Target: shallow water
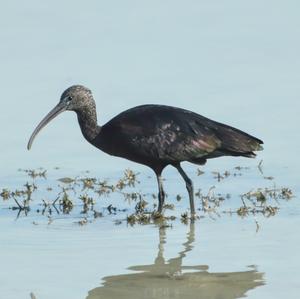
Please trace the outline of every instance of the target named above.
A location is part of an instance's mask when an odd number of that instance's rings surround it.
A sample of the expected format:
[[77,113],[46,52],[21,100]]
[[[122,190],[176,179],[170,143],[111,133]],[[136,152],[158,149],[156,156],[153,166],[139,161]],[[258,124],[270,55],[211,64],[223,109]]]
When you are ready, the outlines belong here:
[[[299,3],[295,1],[252,1],[248,3],[231,0],[223,3],[212,3],[205,1],[152,1],[148,3],[132,1],[90,1],[88,5],[78,1],[53,1],[49,3],[33,0],[22,3],[15,0],[3,3],[0,16],[1,97],[0,137],[1,151],[0,188],[19,189],[31,178],[17,169],[35,169],[43,165],[47,171],[47,179],[36,178],[38,189],[27,214],[9,208],[17,206],[13,200],[4,201],[0,198],[0,298],[29,298],[32,291],[37,299],[121,298],[120,291],[124,298],[256,298],[299,298],[300,237],[298,233],[300,208],[299,199],[300,140],[299,135],[299,100],[300,34]],[[66,112],[40,133],[31,152],[27,152],[26,144],[34,127],[57,102],[62,91],[70,85],[77,83],[84,84],[92,89],[96,99],[100,125],[126,108],[145,103],[161,103],[190,109],[211,118],[235,126],[264,140],[265,149],[256,160],[237,158],[222,158],[213,160],[203,167],[204,175],[197,176],[197,167],[189,164],[183,165],[194,182],[195,190],[207,194],[213,185],[215,194],[230,195],[217,210],[218,214],[197,211],[201,217],[194,225],[181,223],[179,215],[189,210],[185,187],[175,169],[167,168],[164,173],[168,202],[175,204],[175,209],[166,213],[177,216],[176,220],[167,222],[170,227],[153,224],[132,226],[127,224],[126,217],[134,212],[135,202],[128,204],[120,194],[114,193],[97,199],[97,208],[105,216],[95,219],[90,215],[81,214],[82,205],[77,204],[69,215],[55,213],[42,215],[41,199],[54,201],[59,190],[57,178],[83,175],[114,181],[121,177],[124,169],[129,168],[139,173],[140,184],[133,189],[147,195],[151,210],[156,199],[151,200],[151,194],[158,191],[151,171],[131,162],[106,155],[86,143],[81,134],[73,114]],[[286,187],[293,189],[294,197],[290,200],[269,201],[280,209],[274,216],[266,217],[260,214],[245,217],[223,212],[236,211],[242,204],[240,195],[260,187],[274,188],[274,183],[277,188]],[[233,174],[237,165],[250,168],[241,170],[242,175],[232,175],[218,182],[211,172],[228,170]],[[109,203],[121,210],[111,214],[107,210]],[[258,171],[257,164],[263,159],[263,175]],[[86,217],[88,222],[83,225],[77,224]],[[197,198],[196,206],[201,210],[201,201]],[[178,193],[182,198],[181,202],[176,200]],[[72,198],[79,203],[78,194]],[[273,176],[273,181],[263,178]]]
[[[194,223],[183,224],[180,220],[180,214],[187,210],[187,199],[178,183],[178,178],[170,173],[167,182],[169,192],[167,202],[175,204],[175,209],[165,214],[177,216],[176,220],[169,220],[163,223],[144,225],[140,224],[128,225],[125,218],[134,212],[135,200],[129,205],[120,194],[115,192],[107,196],[95,197],[96,201],[94,209],[103,213],[103,217],[94,219],[90,214],[82,214],[78,194],[73,196],[78,205],[67,215],[53,211],[49,219],[49,214],[41,215],[41,199],[53,200],[56,196],[56,191],[48,192],[42,188],[62,184],[52,177],[59,177],[60,170],[49,171],[49,179],[38,178],[34,181],[41,190],[34,194],[27,217],[23,211],[15,221],[18,211],[6,209],[17,205],[10,200],[2,202],[0,230],[1,253],[0,262],[5,270],[0,273],[2,297],[7,298],[27,297],[31,291],[38,298],[118,298],[121,293],[123,298],[240,298],[246,295],[252,298],[270,298],[283,296],[289,288],[290,298],[297,298],[298,282],[298,262],[299,238],[297,232],[299,221],[299,205],[296,197],[286,200],[268,200],[268,204],[280,207],[276,215],[268,217],[259,214],[243,217],[222,212],[234,211],[242,205],[239,194],[257,186],[272,188],[275,182],[264,178],[256,168],[241,170],[241,176],[232,175],[219,182],[212,173],[206,172],[199,177],[195,172],[189,172],[196,183],[210,181],[215,187],[215,193],[230,192],[231,198],[226,200],[215,210],[219,213],[208,213],[198,210],[199,219]],[[147,192],[155,187],[154,178],[141,174],[137,177],[141,181],[132,190]],[[26,174],[18,172],[19,182],[31,181]],[[117,212],[110,214],[106,207],[111,203],[118,208]],[[181,192],[183,199],[176,202],[176,192]],[[197,197],[195,206],[201,210],[201,202]],[[79,220],[88,219],[87,224],[79,225]],[[155,201],[149,198],[149,209]]]

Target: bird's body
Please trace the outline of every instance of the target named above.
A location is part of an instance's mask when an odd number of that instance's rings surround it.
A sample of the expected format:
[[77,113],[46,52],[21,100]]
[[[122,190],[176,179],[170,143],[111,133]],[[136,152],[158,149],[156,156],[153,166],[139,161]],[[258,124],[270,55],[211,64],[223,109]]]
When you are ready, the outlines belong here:
[[211,120],[193,112],[179,108],[161,105],[143,105],[124,111],[102,126],[94,139],[89,141],[95,146],[112,155],[122,157],[148,166],[154,169],[161,169],[170,164],[176,164],[185,161],[197,164],[204,164],[208,159],[226,155],[251,157],[255,155],[253,152],[259,149],[262,141],[239,130],[234,128]]
[[121,113],[102,126],[97,125],[96,106],[91,93],[86,87],[76,85],[71,87],[64,92],[58,105],[41,122],[33,133],[28,145],[30,147],[36,134],[53,118],[61,112],[67,110],[76,111],[82,133],[89,142],[101,150],[111,155],[121,157],[148,166],[153,169],[157,177],[159,189],[159,213],[163,207],[165,194],[163,189],[161,175],[163,169],[168,165],[176,167],[185,181],[189,193],[191,212],[195,213],[192,182],[181,168],[180,163],[184,161],[202,165],[208,159],[223,156],[236,156],[255,157],[254,151],[261,150],[262,141],[248,134],[230,126],[216,122],[193,112],[179,108],[161,105],[145,105],[132,108]]

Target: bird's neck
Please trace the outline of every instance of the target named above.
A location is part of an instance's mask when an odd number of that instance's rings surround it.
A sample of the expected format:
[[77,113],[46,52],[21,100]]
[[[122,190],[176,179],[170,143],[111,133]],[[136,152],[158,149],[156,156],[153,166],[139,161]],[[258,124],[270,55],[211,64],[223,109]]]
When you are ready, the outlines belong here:
[[85,137],[87,141],[92,142],[100,132],[101,128],[97,123],[97,119],[96,108],[94,107],[86,107],[86,108],[79,110],[81,111],[76,111],[79,123],[83,136]]

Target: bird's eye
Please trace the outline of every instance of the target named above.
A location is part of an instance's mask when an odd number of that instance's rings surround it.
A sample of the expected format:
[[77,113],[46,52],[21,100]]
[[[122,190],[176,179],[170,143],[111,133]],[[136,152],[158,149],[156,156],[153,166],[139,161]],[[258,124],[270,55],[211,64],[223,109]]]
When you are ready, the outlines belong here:
[[67,104],[68,104],[73,100],[72,96],[67,96],[64,98],[64,102]]

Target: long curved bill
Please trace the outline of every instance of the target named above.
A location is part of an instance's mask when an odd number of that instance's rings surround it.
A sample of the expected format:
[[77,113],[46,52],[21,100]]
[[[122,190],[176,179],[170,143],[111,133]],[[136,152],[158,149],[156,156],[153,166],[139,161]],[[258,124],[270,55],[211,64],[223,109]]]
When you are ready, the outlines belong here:
[[36,136],[41,130],[44,127],[53,119],[61,113],[66,110],[66,106],[64,103],[60,102],[45,116],[35,129],[31,136],[27,145],[27,149],[30,150],[31,147],[34,140]]

